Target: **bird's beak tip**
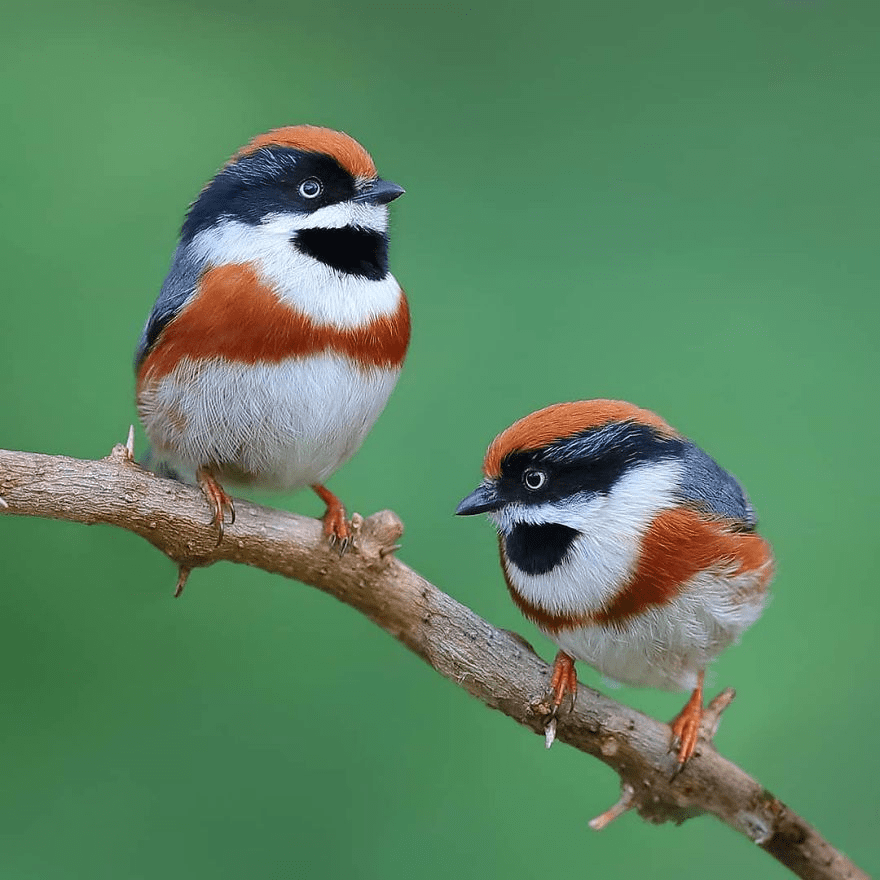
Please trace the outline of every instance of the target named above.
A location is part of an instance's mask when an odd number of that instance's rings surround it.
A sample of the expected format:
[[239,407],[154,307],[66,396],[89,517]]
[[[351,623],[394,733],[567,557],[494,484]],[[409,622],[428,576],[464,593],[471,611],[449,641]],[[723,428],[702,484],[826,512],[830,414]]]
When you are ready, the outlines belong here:
[[395,183],[379,178],[364,183],[361,193],[355,196],[354,201],[370,204],[387,204],[405,193],[404,188]]
[[498,509],[499,505],[497,494],[493,485],[482,482],[477,488],[460,502],[455,511],[455,515],[464,516],[490,512]]

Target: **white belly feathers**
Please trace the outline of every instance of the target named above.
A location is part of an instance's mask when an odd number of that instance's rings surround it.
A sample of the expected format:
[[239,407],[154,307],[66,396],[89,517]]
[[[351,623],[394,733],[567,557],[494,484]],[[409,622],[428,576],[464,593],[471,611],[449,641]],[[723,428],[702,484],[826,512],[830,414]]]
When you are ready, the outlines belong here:
[[398,378],[399,369],[363,368],[338,354],[324,353],[303,359],[293,358],[277,363],[249,364],[217,359],[195,362],[184,358],[172,372],[142,391],[138,403],[141,419],[158,456],[171,465],[191,471],[203,464],[215,464],[219,475],[227,474],[232,481],[267,488],[292,490],[322,482],[356,452],[383,409]]
[[666,605],[650,607],[614,626],[592,625],[548,634],[561,649],[577,659],[586,661],[608,678],[619,683],[669,690],[690,690],[696,686],[698,674],[727,647],[737,642],[744,631],[761,616],[767,597],[765,591],[754,588],[766,578],[766,567],[738,575],[729,572],[700,572],[689,581],[682,593]]

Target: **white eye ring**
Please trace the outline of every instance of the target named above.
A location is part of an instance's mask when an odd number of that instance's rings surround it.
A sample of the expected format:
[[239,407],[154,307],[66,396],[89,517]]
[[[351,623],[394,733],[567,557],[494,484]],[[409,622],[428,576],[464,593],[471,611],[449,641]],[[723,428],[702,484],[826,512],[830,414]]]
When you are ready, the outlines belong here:
[[528,490],[535,491],[541,489],[547,482],[547,475],[543,470],[535,469],[528,469],[523,474],[523,483]]
[[323,187],[320,181],[316,178],[312,177],[305,180],[299,185],[298,190],[300,195],[307,199],[313,199],[319,196],[323,192]]

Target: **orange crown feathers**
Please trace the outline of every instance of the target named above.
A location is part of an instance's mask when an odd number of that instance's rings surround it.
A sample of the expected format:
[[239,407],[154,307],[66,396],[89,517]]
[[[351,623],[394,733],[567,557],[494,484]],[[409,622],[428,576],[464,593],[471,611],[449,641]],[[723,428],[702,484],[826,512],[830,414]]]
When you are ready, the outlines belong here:
[[513,424],[497,436],[490,445],[484,461],[483,469],[485,476],[496,477],[501,474],[501,463],[505,456],[515,451],[524,451],[542,448],[557,440],[594,428],[615,422],[631,421],[652,426],[668,437],[678,436],[677,432],[655,413],[623,401],[597,399],[591,400],[554,404],[524,417]]
[[356,178],[371,179],[377,177],[377,170],[369,153],[355,140],[345,133],[326,128],[309,125],[298,125],[278,128],[257,136],[235,154],[230,161],[236,161],[265,147],[286,147],[304,151],[325,154],[336,160],[340,166]]

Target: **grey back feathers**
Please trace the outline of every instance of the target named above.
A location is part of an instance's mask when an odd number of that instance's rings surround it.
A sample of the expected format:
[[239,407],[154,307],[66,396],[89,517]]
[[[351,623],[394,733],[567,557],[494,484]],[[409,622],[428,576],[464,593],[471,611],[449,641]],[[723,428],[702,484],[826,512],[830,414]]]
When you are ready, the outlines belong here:
[[687,442],[682,452],[681,460],[684,466],[678,492],[683,501],[695,502],[710,512],[735,520],[750,529],[755,527],[757,520],[753,509],[744,491],[736,478],[722,468],[706,453],[693,443]]
[[204,259],[195,257],[189,243],[180,243],[176,249],[169,272],[143,330],[135,355],[135,370],[137,370],[163,329],[177,314],[194,293],[200,276],[207,266]]

